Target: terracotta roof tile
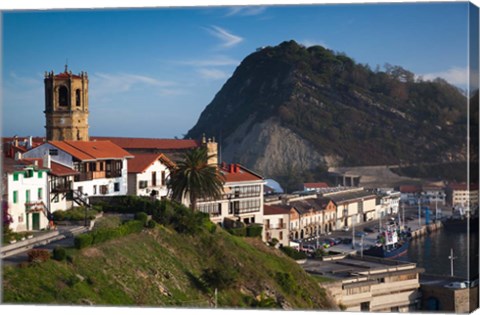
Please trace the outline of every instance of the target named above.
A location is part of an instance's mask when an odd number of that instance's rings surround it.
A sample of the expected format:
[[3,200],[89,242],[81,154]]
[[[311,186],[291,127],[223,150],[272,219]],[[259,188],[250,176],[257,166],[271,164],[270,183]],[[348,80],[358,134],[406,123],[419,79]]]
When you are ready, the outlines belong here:
[[63,165],[52,161],[51,163],[50,172],[52,175],[57,176],[63,176],[76,175],[80,173],[76,171],[75,170]]
[[49,141],[49,143],[73,156],[78,159],[84,161],[102,159],[119,159],[128,157],[132,157],[132,155],[117,145],[109,141]]
[[161,160],[165,165],[172,168],[175,164],[163,154],[159,154],[153,153],[154,154],[146,153],[140,154],[134,154],[134,158],[128,160],[128,173],[142,173],[151,165],[157,160]]
[[220,172],[224,175],[226,183],[227,182],[254,181],[263,180],[263,177],[257,174],[238,164],[231,164],[227,166],[225,164],[220,167]]
[[178,150],[195,148],[200,146],[200,142],[196,140],[185,139],[169,139],[147,138],[137,138],[115,137],[90,137],[90,140],[106,140],[110,141],[127,150],[130,149],[148,149],[171,150]]
[[400,192],[403,193],[417,193],[421,192],[421,188],[420,186],[408,185],[403,185],[399,187]]
[[270,215],[285,214],[289,214],[292,207],[288,206],[274,205],[264,205],[264,215]]

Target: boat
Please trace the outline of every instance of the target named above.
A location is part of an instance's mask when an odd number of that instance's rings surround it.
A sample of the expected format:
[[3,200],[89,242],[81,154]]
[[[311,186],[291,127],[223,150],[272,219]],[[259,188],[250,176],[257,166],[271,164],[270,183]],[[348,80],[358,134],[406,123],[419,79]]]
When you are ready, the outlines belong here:
[[379,234],[378,238],[378,242],[373,246],[363,251],[363,255],[373,256],[383,258],[395,258],[400,256],[404,254],[408,251],[409,243],[409,237],[400,237],[396,229],[394,228],[388,228]]
[[479,227],[479,223],[478,208],[474,212],[467,211],[461,206],[455,207],[452,212],[454,213],[451,216],[446,218],[442,221],[444,228],[450,231],[467,232],[467,226],[469,226],[469,231],[472,233],[478,233]]

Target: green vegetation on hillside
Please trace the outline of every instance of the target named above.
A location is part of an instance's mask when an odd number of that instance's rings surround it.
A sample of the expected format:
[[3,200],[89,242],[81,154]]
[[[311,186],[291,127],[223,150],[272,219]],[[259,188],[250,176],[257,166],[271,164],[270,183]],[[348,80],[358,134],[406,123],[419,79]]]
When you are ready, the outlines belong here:
[[299,265],[280,251],[263,244],[259,238],[244,238],[234,236],[220,228],[215,228],[188,209],[183,209],[178,218],[194,215],[192,221],[200,223],[194,233],[182,230],[177,227],[190,227],[188,222],[176,225],[173,221],[132,234],[79,250],[70,248],[65,252],[66,260],[50,260],[40,263],[23,264],[19,266],[3,266],[3,303],[61,304],[126,305],[192,307],[213,307],[215,302],[215,289],[218,289],[218,307],[230,308],[235,307],[251,308],[256,307],[306,309],[331,309],[336,307],[328,299],[324,290],[318,286],[318,281],[303,271]]
[[441,79],[426,81],[415,77],[413,73],[399,66],[386,65],[373,70],[367,65],[357,63],[350,57],[319,46],[305,47],[290,40],[274,47],[268,47],[247,56],[211,102],[202,113],[197,123],[185,137],[198,138],[204,133],[218,138],[225,139],[247,121],[253,124],[273,117],[313,146],[318,153],[340,156],[345,166],[366,165],[389,165],[405,163],[445,162],[466,160],[466,145],[467,99],[460,90]]

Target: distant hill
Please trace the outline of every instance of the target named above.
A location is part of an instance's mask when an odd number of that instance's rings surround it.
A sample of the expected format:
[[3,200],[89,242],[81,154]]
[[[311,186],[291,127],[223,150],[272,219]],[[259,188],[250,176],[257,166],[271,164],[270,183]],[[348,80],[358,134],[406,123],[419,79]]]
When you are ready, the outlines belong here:
[[337,53],[319,46],[306,48],[293,41],[287,41],[275,47],[266,47],[247,56],[201,114],[195,126],[187,133],[186,138],[197,139],[203,134],[217,139],[221,143],[222,159],[228,162],[239,162],[268,177],[279,178],[288,178],[290,174],[303,174],[303,179],[313,176],[320,176],[330,166],[383,165],[462,161],[466,159],[467,99],[460,90],[441,79],[426,82],[415,78],[414,74],[398,66],[385,65],[385,69],[371,70],[368,65],[359,64],[345,54]]

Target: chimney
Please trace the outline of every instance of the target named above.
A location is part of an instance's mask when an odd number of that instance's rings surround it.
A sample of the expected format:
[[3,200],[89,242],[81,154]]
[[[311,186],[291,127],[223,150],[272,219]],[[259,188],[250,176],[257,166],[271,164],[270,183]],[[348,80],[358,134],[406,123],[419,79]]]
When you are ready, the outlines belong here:
[[43,160],[43,167],[50,169],[51,167],[51,158],[48,152],[44,155]]
[[234,164],[230,164],[229,167],[229,171],[230,173],[234,173]]
[[33,137],[31,136],[28,137],[27,145],[27,149],[31,149],[33,146]]
[[13,141],[13,145],[17,147],[18,147],[18,138],[15,134]]
[[15,160],[21,160],[22,158],[22,153],[20,152],[16,152],[15,155]]
[[240,168],[238,164],[235,164],[235,173],[238,173]]
[[226,170],[227,168],[226,162],[222,162],[221,166],[223,167],[221,168]]

